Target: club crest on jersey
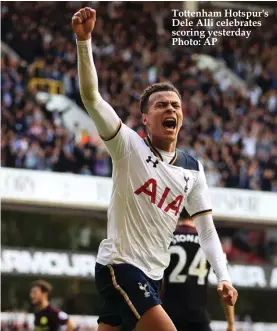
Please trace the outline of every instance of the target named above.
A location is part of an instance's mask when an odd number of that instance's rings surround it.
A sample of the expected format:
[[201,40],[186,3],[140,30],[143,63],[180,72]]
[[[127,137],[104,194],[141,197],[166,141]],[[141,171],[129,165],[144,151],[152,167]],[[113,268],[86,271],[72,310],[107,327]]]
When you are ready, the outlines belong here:
[[145,298],[150,297],[150,293],[147,289],[147,285],[148,286],[146,282],[143,286],[142,283],[138,283],[140,290],[144,291],[144,296],[147,297]]
[[186,182],[185,189],[184,187],[184,192],[187,193],[188,189],[188,185],[189,177],[184,177],[184,179]]
[[148,156],[148,158],[146,160],[147,163],[151,163],[150,162],[152,163],[154,168],[156,168],[158,164],[159,160],[157,159],[154,161],[153,161],[151,156]]
[[[166,213],[170,211],[170,210],[174,211],[176,217],[178,215],[183,199],[183,195],[179,195],[175,198],[169,193],[172,193],[170,188],[166,187],[165,188],[160,199],[160,200],[157,201],[157,187],[158,183],[157,182],[154,178],[151,178],[147,181],[133,193],[137,195],[143,194],[147,195],[151,198],[150,202],[153,204],[157,205],[157,207],[161,209]],[[165,204],[165,200],[171,196],[171,202]]]

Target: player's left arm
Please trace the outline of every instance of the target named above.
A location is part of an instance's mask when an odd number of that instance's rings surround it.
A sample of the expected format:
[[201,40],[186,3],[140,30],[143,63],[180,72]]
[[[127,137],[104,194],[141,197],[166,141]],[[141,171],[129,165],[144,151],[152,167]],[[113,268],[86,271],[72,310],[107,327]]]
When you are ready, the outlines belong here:
[[232,285],[226,263],[226,259],[213,221],[211,200],[204,172],[203,166],[199,162],[199,172],[197,180],[192,190],[189,195],[185,206],[190,215],[193,220],[199,236],[199,240],[201,247],[203,250],[217,277],[218,283],[218,287],[217,289],[223,301],[227,303],[228,305],[233,306],[237,300],[238,294],[236,290]]
[[59,311],[57,315],[58,324],[61,325],[65,325],[66,327],[65,331],[72,331],[76,330],[77,326],[77,325],[73,320],[69,318],[68,314],[62,311]]
[[75,323],[72,319],[68,319],[67,323],[66,324],[66,331],[72,331],[77,330],[77,326],[76,321]]

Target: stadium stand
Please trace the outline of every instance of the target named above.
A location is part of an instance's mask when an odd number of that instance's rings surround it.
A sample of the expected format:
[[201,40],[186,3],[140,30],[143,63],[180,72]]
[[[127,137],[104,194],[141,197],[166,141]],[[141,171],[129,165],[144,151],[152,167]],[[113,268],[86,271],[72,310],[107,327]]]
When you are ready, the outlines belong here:
[[[101,73],[99,80],[101,92],[106,100],[111,103],[125,123],[144,135],[144,129],[140,123],[139,94],[147,84],[160,81],[170,81],[180,89],[183,99],[184,125],[180,135],[179,148],[200,159],[204,164],[209,186],[215,186],[272,191],[277,191],[277,70],[276,24],[270,17],[260,29],[256,29],[247,42],[240,38],[223,38],[216,47],[201,51],[225,60],[228,66],[240,77],[250,84],[249,93],[246,97],[237,87],[215,82],[209,70],[199,70],[192,59],[191,52],[200,51],[193,48],[169,48],[171,23],[170,11],[153,4],[109,4],[108,11],[103,3],[99,3],[97,24],[93,39],[97,68]],[[80,104],[76,66],[75,40],[68,23],[76,5],[64,2],[55,7],[50,3],[6,4],[2,13],[2,39],[27,62],[27,66],[21,61],[8,56],[2,58],[2,89],[2,166],[68,172],[90,175],[111,176],[112,165],[106,152],[94,142],[93,137],[86,137],[79,142],[65,129],[58,113],[49,114],[35,101],[34,93],[43,87],[38,84],[29,84],[34,78],[60,82],[60,90]],[[136,14],[136,9],[144,13],[140,18]],[[27,27],[22,34],[22,26]]]

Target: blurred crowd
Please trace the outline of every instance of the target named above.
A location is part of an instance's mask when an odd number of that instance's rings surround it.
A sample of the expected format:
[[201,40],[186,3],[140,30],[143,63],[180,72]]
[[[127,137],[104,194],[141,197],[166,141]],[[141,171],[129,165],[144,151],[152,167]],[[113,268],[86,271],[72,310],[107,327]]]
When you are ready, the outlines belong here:
[[246,264],[270,264],[276,266],[277,264],[277,232],[274,233],[272,229],[262,230],[254,230],[250,231],[249,229],[232,229],[224,230],[220,229],[219,232],[223,249],[226,254],[228,261],[231,262]]
[[[111,176],[111,161],[103,147],[98,148],[88,136],[79,130],[77,124],[74,134],[64,127],[60,113],[56,112],[48,112],[43,104],[39,103],[32,92],[24,93],[18,100],[18,105],[14,105],[17,101],[13,97],[12,108],[16,110],[13,113],[6,103],[2,110],[2,143],[1,147],[2,161],[2,166],[10,167],[23,168],[34,170],[44,170],[60,172],[70,172],[87,175],[93,174],[99,176]],[[6,63],[12,63],[11,59],[5,59]]]
[[10,321],[6,322],[1,322],[1,330],[6,331],[30,331],[31,329],[28,324],[29,323],[19,323],[15,321]]
[[[34,329],[35,328],[31,325],[31,327],[28,322],[22,323],[18,322],[15,318],[15,320],[11,320],[6,322],[1,322],[1,330],[4,331],[33,331]],[[78,331],[95,331],[97,330],[97,326],[86,325],[78,327]]]
[[[208,185],[214,186],[271,191],[277,192],[277,30],[276,17],[268,17],[261,28],[253,29],[250,38],[222,38],[214,48],[171,47],[172,14],[169,8],[178,8],[180,3],[117,2],[109,3],[97,2],[97,22],[92,40],[101,94],[114,108],[124,122],[142,136],[146,134],[140,120],[139,97],[144,88],[153,82],[170,81],[180,90],[183,101],[184,124],[180,134],[178,147],[199,159],[205,167]],[[1,92],[2,96],[2,166],[75,173],[88,175],[111,176],[112,164],[107,153],[94,137],[81,134],[77,126],[74,133],[64,127],[62,119],[58,112],[49,113],[35,98],[36,89],[27,89],[30,77],[42,77],[63,82],[65,94],[81,105],[77,74],[75,38],[70,26],[72,14],[81,7],[89,4],[84,2],[59,2],[54,4],[50,2],[14,2],[2,4],[2,39],[24,60],[18,60],[8,56],[2,58]],[[230,69],[246,82],[248,87],[247,95],[235,86],[230,86],[223,80],[219,83],[215,81],[211,72],[198,69],[192,56],[195,52],[204,53],[225,61]]]

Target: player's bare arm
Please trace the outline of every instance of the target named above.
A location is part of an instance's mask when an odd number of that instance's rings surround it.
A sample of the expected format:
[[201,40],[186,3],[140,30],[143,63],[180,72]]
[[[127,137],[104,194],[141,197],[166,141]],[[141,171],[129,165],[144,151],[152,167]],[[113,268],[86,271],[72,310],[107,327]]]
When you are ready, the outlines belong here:
[[72,331],[76,329],[77,325],[72,319],[69,319],[67,322],[66,327],[66,331]]
[[96,12],[93,8],[86,7],[75,13],[72,18],[72,28],[76,35],[77,40],[78,62],[78,69],[81,97],[85,107],[93,120],[101,137],[105,140],[111,139],[117,132],[120,126],[121,122],[119,118],[113,109],[101,96],[98,89],[98,79],[96,70],[93,59],[92,50],[91,37],[96,21]]
[[224,311],[225,316],[227,321],[227,330],[225,331],[236,331],[235,324],[235,317],[234,306],[231,306],[229,305],[225,302],[221,300]]

